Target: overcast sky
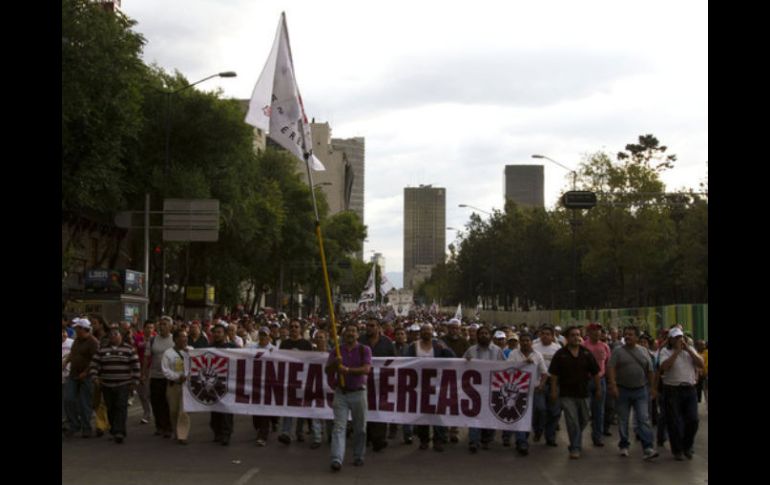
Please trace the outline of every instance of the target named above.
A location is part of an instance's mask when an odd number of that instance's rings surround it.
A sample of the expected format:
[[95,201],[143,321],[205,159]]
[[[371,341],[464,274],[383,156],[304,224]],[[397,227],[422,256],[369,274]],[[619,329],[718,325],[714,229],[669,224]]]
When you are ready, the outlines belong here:
[[[503,173],[505,164],[545,164],[545,205],[552,208],[570,180],[568,171],[545,160],[532,160],[531,154],[543,154],[573,168],[589,153],[604,150],[613,155],[643,134],[652,133],[678,157],[675,168],[662,176],[669,190],[697,186],[707,178],[708,142],[708,4],[702,1],[486,1],[388,1],[168,0],[122,0],[122,11],[138,22],[134,29],[145,36],[144,61],[181,72],[191,83],[219,71],[235,70],[238,78],[210,80],[200,89],[222,88],[226,97],[249,98],[271,47],[282,10],[286,14],[297,79],[308,116],[331,125],[334,138],[366,137],[365,221],[370,234],[364,250],[384,253],[388,272],[403,271],[403,187],[430,184],[447,189],[447,226],[463,228],[471,211],[456,206],[462,203],[488,210],[503,208]],[[447,244],[455,238],[455,231],[447,231]]]

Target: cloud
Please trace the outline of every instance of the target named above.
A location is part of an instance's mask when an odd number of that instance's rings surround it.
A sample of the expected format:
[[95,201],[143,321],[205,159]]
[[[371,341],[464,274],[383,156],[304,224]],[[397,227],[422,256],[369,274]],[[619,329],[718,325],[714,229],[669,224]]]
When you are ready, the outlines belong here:
[[543,50],[455,53],[451,56],[400,59],[368,79],[354,83],[342,82],[338,89],[323,86],[324,93],[309,90],[307,98],[321,100],[312,105],[322,112],[333,112],[337,116],[349,118],[371,117],[379,112],[408,108],[413,109],[440,103],[476,105],[530,107],[543,107],[608,91],[615,81],[643,72],[650,67],[648,62],[619,53],[555,50]]

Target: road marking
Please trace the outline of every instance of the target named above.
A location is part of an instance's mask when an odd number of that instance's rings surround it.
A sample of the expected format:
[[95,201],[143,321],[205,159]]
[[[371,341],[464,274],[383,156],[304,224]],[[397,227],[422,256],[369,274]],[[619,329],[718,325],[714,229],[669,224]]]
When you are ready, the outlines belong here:
[[253,476],[259,472],[259,468],[256,468],[256,467],[249,470],[240,478],[232,485],[245,485]]

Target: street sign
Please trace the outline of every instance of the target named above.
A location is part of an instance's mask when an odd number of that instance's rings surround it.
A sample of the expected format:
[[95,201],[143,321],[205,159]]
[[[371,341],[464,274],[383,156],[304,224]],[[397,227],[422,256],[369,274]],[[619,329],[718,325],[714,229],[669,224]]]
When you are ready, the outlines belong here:
[[568,191],[562,197],[562,203],[566,208],[575,209],[590,209],[597,205],[597,198],[595,193],[590,191]]
[[163,218],[163,241],[201,241],[214,242],[218,240],[219,222],[219,200],[215,199],[164,199]]

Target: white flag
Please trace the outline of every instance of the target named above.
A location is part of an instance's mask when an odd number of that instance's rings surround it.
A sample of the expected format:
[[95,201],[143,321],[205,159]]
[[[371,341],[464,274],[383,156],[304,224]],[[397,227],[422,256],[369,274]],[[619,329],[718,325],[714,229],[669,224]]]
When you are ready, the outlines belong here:
[[263,130],[277,143],[304,162],[306,154],[310,157],[311,167],[318,172],[326,169],[312,153],[312,137],[310,128],[296,81],[284,12],[282,13],[274,43],[266,63],[253,91],[245,121],[249,124]]
[[375,301],[376,295],[375,277],[376,265],[373,265],[372,270],[368,279],[364,290],[361,294],[359,301],[358,300],[359,305],[364,302]]
[[462,320],[462,313],[461,304],[458,304],[458,305],[454,318],[456,318]]
[[381,287],[380,287],[382,295],[385,295],[395,288],[394,286],[389,280],[384,273],[381,273]]

